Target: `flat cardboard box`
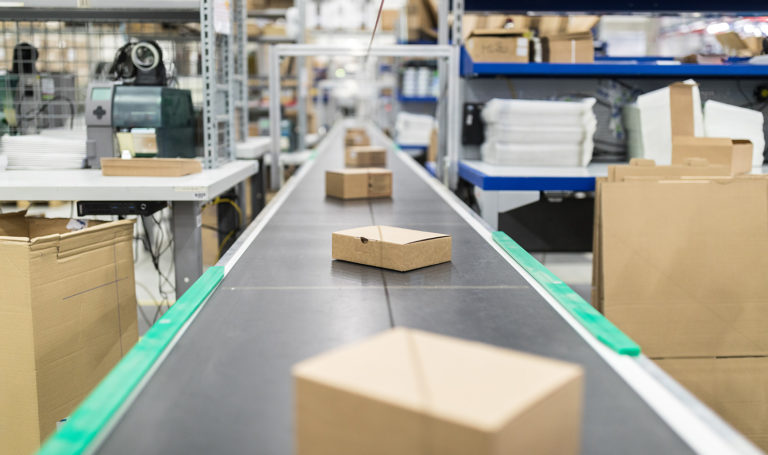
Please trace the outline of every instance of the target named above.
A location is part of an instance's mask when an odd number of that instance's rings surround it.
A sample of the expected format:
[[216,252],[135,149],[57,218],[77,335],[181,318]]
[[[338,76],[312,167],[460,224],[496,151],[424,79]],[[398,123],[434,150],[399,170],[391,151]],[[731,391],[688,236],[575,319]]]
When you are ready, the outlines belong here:
[[544,62],[555,63],[594,63],[594,48],[593,39],[591,33],[586,32],[584,33],[579,33],[552,35],[542,37],[542,57]]
[[345,165],[348,167],[385,167],[386,163],[387,153],[386,148],[378,146],[352,146],[345,149]]
[[163,177],[177,177],[202,172],[202,165],[200,161],[196,159],[178,158],[134,158],[130,159],[112,158],[101,158],[102,175],[107,176],[140,176]]
[[735,177],[661,178],[599,183],[596,210],[599,214],[596,250],[598,308],[614,323],[638,343],[649,357],[740,356],[768,356],[768,281],[765,274],[768,269],[768,177],[748,175]]
[[335,259],[399,271],[407,271],[451,261],[452,239],[450,235],[385,226],[368,226],[333,232],[332,237],[332,257]]
[[372,198],[391,197],[392,191],[392,173],[390,170],[378,168],[360,168],[356,169],[346,169],[326,171],[326,195],[342,199],[353,199]]
[[763,450],[768,451],[768,357],[728,357],[724,358],[701,358],[655,359],[656,363],[725,420]]
[[67,219],[26,218],[24,212],[0,215],[0,364],[0,453],[27,454],[37,449],[42,441],[55,430],[57,422],[67,417],[81,401],[131,348],[138,339],[132,244],[134,222],[130,220],[112,222],[88,221],[87,228],[70,232]]
[[297,454],[374,455],[394,454],[405,455],[439,454],[444,455],[559,454],[579,454],[583,392],[583,372],[580,366],[498,347],[405,328],[396,328],[354,344],[342,347],[301,362],[293,368],[295,403],[295,435]]
[[672,164],[683,164],[685,160],[692,158],[703,158],[715,165],[722,165],[727,167],[731,175],[745,174],[751,172],[753,157],[753,144],[748,140],[706,137],[677,136],[672,138]]
[[466,42],[466,49],[473,61],[478,62],[511,63],[528,63],[530,59],[529,54],[529,40],[524,33],[515,30],[497,29],[478,29],[472,31]]

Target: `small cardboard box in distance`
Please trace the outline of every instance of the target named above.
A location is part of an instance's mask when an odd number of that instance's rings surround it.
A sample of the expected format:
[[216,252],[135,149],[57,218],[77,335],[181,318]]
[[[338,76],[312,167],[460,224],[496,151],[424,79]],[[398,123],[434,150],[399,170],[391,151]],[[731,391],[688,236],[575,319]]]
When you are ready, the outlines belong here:
[[370,139],[365,129],[361,128],[347,128],[345,135],[345,146],[366,146],[370,145]]
[[342,347],[302,362],[294,367],[296,453],[300,455],[332,454],[337,455],[418,455],[429,454],[452,455],[506,455],[517,454],[556,455],[578,454],[580,449],[583,378],[582,368],[576,365],[484,344],[403,328],[396,328],[354,344]]
[[67,219],[25,218],[24,212],[0,215],[0,377],[0,452],[12,454],[32,453],[55,428],[58,421],[67,417],[87,394],[134,345],[138,337],[132,246],[133,221],[100,222],[90,220],[86,229],[70,232]]
[[345,149],[345,165],[348,167],[386,167],[386,163],[387,153],[386,148],[378,146],[352,146]]
[[449,235],[385,226],[368,226],[334,232],[332,236],[332,257],[335,259],[399,271],[406,271],[451,261],[452,239]]
[[722,165],[727,166],[731,175],[745,174],[751,172],[753,148],[752,143],[748,140],[706,137],[678,136],[672,138],[672,164],[683,164],[687,159],[696,158],[703,158],[713,165]]
[[584,32],[582,33],[575,33],[545,36],[542,39],[542,58],[544,62],[555,63],[594,63],[594,46],[592,36],[590,32]]
[[515,30],[495,29],[480,29],[472,31],[467,40],[466,45],[467,50],[473,61],[478,62],[513,63],[528,63],[530,59],[529,56],[529,41],[525,34]]
[[382,197],[391,197],[392,191],[392,173],[390,170],[378,168],[359,168],[355,169],[345,169],[330,171],[326,171],[326,195],[333,197],[344,199],[379,198]]

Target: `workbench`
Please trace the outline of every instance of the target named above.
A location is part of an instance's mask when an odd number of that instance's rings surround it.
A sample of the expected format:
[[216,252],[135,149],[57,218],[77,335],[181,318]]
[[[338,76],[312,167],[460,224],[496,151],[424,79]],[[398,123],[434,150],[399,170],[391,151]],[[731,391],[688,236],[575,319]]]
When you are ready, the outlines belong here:
[[[459,200],[372,126],[367,127],[374,143],[389,146],[388,165],[395,175],[392,199],[342,201],[324,197],[324,171],[343,167],[343,127],[335,126],[320,145],[314,158],[303,165],[215,267],[211,267],[93,392],[40,452],[45,455],[90,452],[115,455],[143,453],[292,454],[294,445],[292,365],[304,359],[396,326],[405,326],[575,362],[585,369],[582,454],[615,454],[760,453],[642,355],[620,353],[599,341],[558,300],[557,293],[575,299],[561,282],[533,277],[547,275],[543,267],[493,241],[496,237]],[[376,224],[391,225],[453,235],[453,261],[405,273],[331,260],[331,235],[335,230]]]
[[[64,170],[15,170],[0,172],[0,200],[21,200],[42,201],[55,200],[78,201],[166,201],[171,203],[171,222],[174,241],[175,285],[176,295],[180,296],[202,274],[201,205],[241,183],[259,171],[259,161],[233,161],[214,169],[206,169],[199,173],[180,177],[125,177],[103,176],[100,170],[90,169]],[[255,158],[262,159],[263,151]]]

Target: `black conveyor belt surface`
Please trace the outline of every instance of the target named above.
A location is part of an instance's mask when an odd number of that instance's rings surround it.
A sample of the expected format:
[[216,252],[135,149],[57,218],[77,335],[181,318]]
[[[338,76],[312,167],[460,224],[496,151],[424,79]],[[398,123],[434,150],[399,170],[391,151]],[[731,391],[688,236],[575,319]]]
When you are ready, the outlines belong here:
[[[324,197],[324,170],[344,166],[340,141],[323,154],[232,269],[101,446],[100,454],[289,454],[293,453],[291,366],[305,358],[384,330],[393,323],[581,363],[587,372],[582,447],[583,454],[666,454],[691,453],[690,449],[491,246],[400,159],[390,152],[389,162],[394,174],[393,200],[341,202]],[[331,233],[336,230],[380,223],[453,235],[453,262],[406,273],[400,273],[331,260]]]

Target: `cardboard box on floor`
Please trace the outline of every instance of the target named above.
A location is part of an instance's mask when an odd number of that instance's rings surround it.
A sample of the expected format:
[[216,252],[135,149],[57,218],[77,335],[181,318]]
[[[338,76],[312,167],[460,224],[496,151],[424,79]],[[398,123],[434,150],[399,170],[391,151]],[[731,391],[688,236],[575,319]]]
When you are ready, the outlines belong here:
[[477,29],[472,31],[466,41],[466,49],[473,61],[478,62],[513,63],[528,63],[530,59],[529,56],[529,39],[525,34],[515,30],[497,29]]
[[[764,278],[768,265],[768,178],[764,176],[624,176],[624,181],[600,181],[596,197],[595,290],[597,308],[640,345],[648,357],[734,356],[768,355],[768,333],[763,328],[768,322],[768,281]],[[726,166],[711,167],[712,174],[728,172]]]
[[368,226],[333,232],[332,237],[332,257],[335,259],[399,271],[403,272],[451,261],[452,239],[450,235],[399,228],[388,226]]
[[391,197],[392,193],[392,173],[390,170],[378,168],[361,168],[357,169],[346,169],[326,171],[326,195],[342,199],[353,199],[372,198]]
[[484,344],[398,327],[352,345],[345,346],[302,362],[293,367],[295,403],[295,437],[298,455],[332,454],[341,455],[364,454],[370,455],[471,454],[477,455],[512,454],[563,455],[580,453],[580,443],[583,385],[583,369],[576,365]]
[[739,357],[735,358],[701,358],[657,359],[656,363],[720,416],[762,449],[768,451],[768,357]]
[[345,149],[345,165],[348,167],[385,167],[386,165],[387,153],[386,148],[378,146],[352,146]]
[[67,225],[70,220],[29,218],[20,212],[0,216],[0,316],[0,439],[3,453],[18,454],[32,453],[55,428],[58,421],[67,417],[87,394],[134,345],[138,337],[132,246],[133,221],[102,222],[89,220],[87,229],[71,232]]

